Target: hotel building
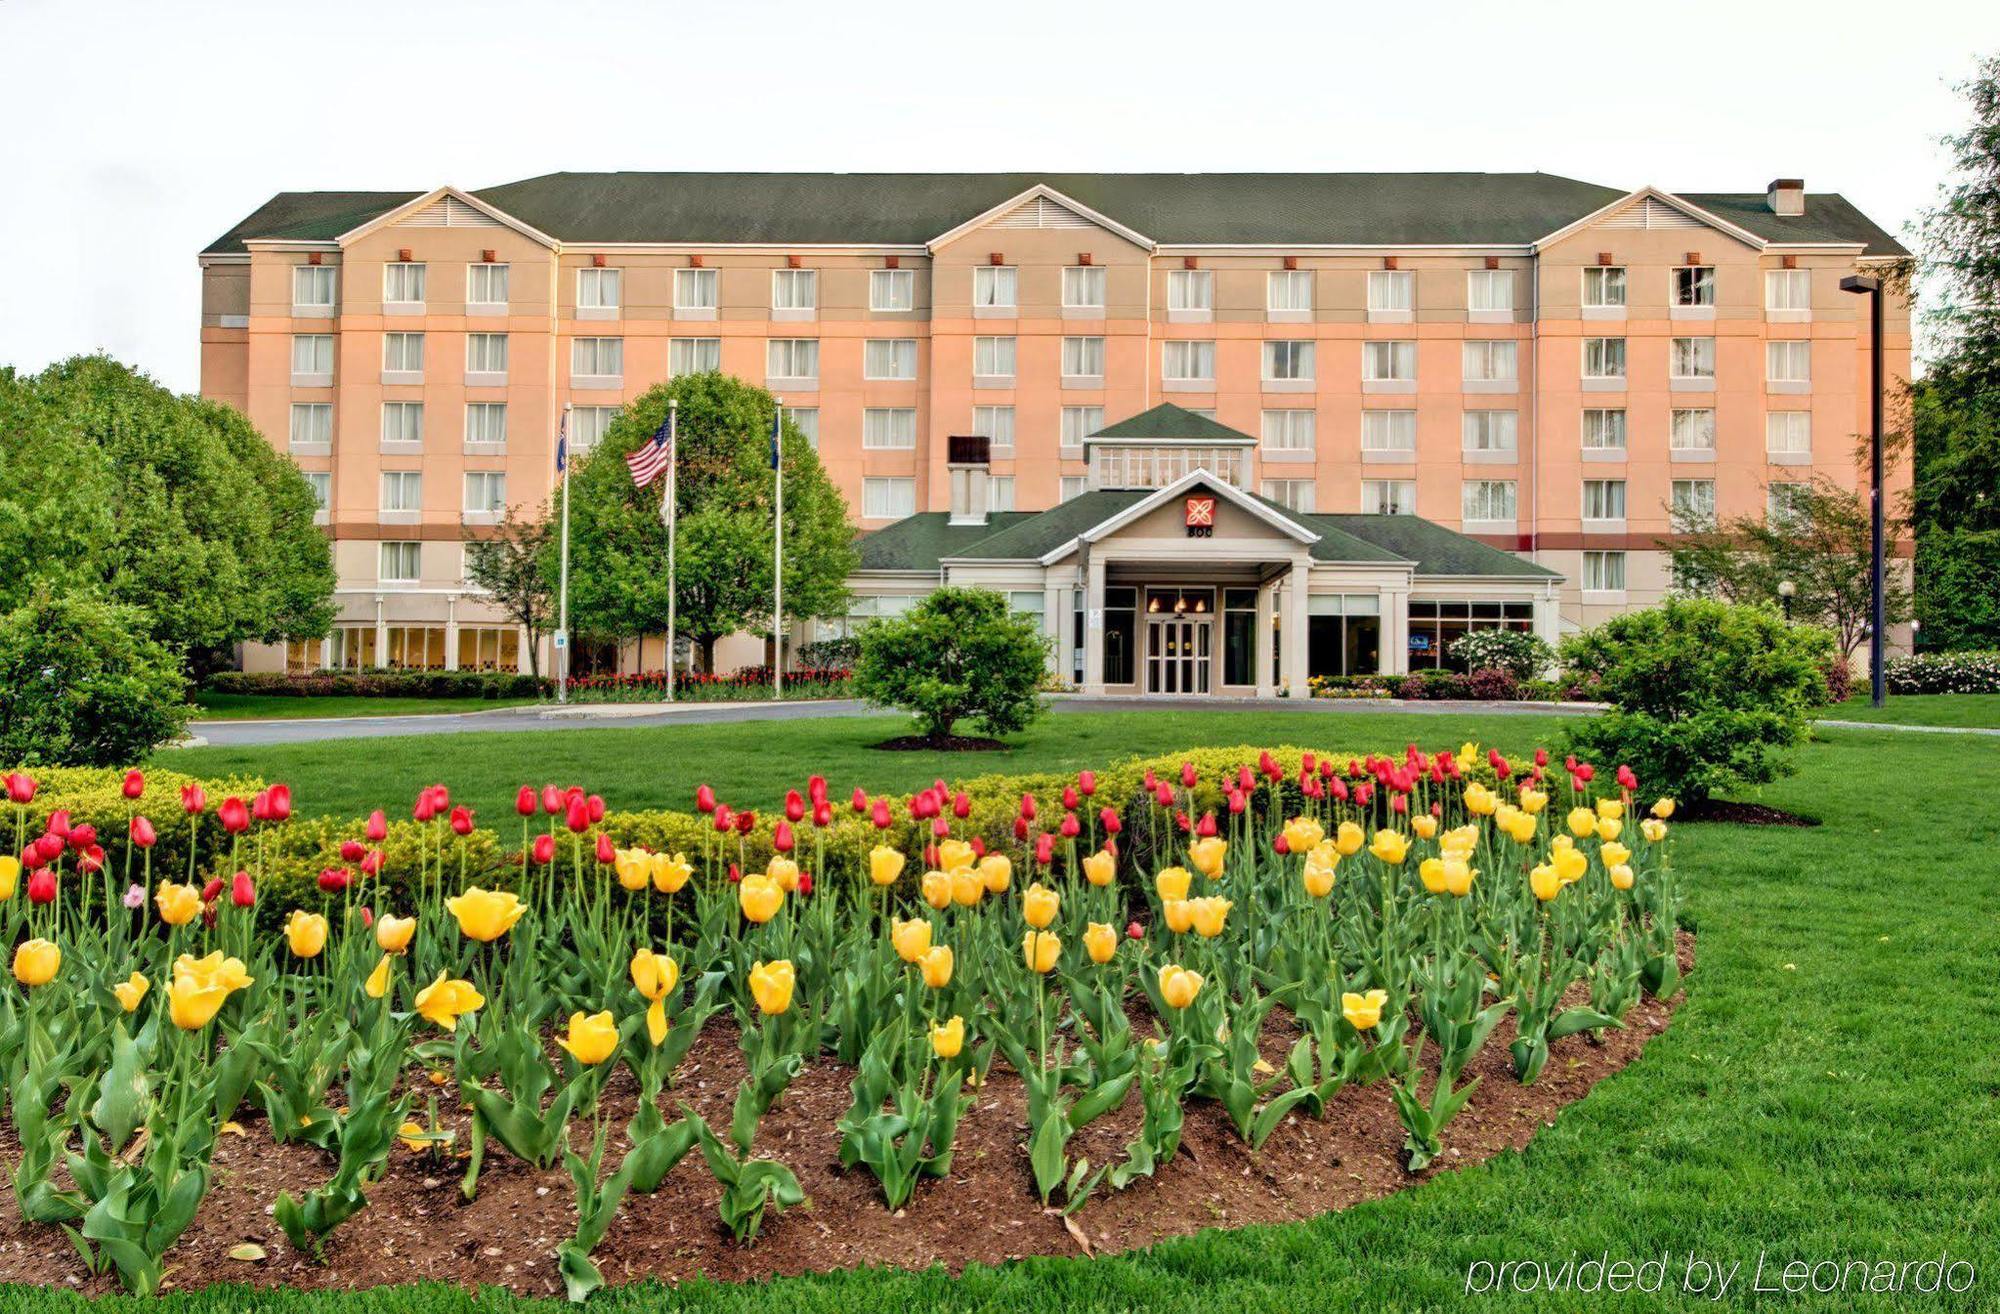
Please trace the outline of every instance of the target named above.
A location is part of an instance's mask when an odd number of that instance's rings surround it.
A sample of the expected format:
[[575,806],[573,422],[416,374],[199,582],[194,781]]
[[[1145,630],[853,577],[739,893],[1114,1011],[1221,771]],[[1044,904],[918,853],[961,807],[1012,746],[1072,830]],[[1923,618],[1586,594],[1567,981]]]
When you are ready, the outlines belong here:
[[[1819,475],[1853,487],[1869,410],[1869,307],[1838,284],[1906,253],[1846,200],[1782,178],[1758,194],[1631,191],[1542,174],[613,174],[554,174],[471,193],[281,193],[203,251],[202,392],[243,409],[318,487],[339,573],[337,630],[327,643],[245,651],[246,666],[525,666],[521,634],[463,579],[463,535],[549,495],[558,414],[585,449],[624,401],[679,373],[719,368],[781,395],[863,531],[852,614],[798,627],[801,640],[899,611],[941,581],[995,586],[1043,620],[1056,672],[1090,690],[1241,693],[1301,688],[1307,675],[1438,666],[1457,633],[1490,625],[1535,629],[1550,639],[1663,595],[1673,511],[1781,514],[1789,487]],[[1885,316],[1886,376],[1909,374],[1908,306],[1892,297]],[[762,657],[747,637],[724,646],[723,668]]]

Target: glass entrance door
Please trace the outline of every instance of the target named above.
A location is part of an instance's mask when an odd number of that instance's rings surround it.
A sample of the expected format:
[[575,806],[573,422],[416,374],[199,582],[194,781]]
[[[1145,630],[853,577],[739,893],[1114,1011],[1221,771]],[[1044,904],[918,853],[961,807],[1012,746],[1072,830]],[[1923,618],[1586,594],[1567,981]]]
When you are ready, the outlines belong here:
[[1210,690],[1212,638],[1212,621],[1206,618],[1197,620],[1174,616],[1149,619],[1148,670],[1147,692],[1159,694],[1207,694]]

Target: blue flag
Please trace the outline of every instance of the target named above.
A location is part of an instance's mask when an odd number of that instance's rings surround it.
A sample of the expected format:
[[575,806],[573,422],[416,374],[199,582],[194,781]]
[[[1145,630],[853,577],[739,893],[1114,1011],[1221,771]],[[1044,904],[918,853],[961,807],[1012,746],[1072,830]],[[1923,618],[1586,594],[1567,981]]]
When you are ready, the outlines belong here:
[[566,434],[567,414],[564,414],[559,421],[559,431],[555,454],[555,466],[558,476],[562,476],[566,472],[567,458],[567,439]]
[[769,456],[771,468],[775,470],[779,469],[780,463],[780,442],[782,427],[782,406],[774,410],[774,419],[770,437],[770,451]]

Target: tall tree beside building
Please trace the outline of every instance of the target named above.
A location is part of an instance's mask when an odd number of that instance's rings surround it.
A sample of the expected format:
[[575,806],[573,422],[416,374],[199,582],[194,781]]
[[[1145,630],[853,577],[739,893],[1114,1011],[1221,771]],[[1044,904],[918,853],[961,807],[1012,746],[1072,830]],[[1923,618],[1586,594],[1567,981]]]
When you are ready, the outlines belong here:
[[487,591],[493,604],[527,632],[527,653],[531,674],[539,676],[539,638],[551,628],[556,602],[550,579],[555,566],[552,555],[557,548],[557,523],[547,516],[525,521],[511,505],[490,537],[478,538],[468,532],[465,541],[465,581]]
[[[768,392],[718,372],[682,376],[653,388],[623,408],[596,449],[576,464],[571,477],[570,611],[574,630],[611,638],[665,633],[667,622],[667,532],[659,511],[666,477],[644,490],[634,487],[623,458],[651,438],[678,400],[677,627],[697,651],[702,669],[713,670],[714,643],[733,632],[768,630],[772,609],[774,477],[768,459],[774,400]],[[787,621],[837,613],[845,606],[847,578],[858,562],[844,502],[806,438],[787,421],[784,429],[785,607]]]

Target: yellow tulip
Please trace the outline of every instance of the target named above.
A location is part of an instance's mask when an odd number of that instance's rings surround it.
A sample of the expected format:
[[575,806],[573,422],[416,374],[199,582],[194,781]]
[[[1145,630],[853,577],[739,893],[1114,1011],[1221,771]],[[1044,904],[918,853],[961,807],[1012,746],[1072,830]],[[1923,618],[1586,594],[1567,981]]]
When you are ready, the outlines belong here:
[[1164,918],[1170,931],[1177,934],[1187,933],[1193,926],[1193,913],[1190,901],[1182,899],[1164,901],[1163,906]]
[[1516,844],[1525,845],[1531,843],[1538,830],[1538,824],[1534,814],[1524,809],[1516,812],[1503,827]]
[[615,849],[613,865],[615,875],[621,887],[630,893],[645,889],[650,883],[652,878],[652,855],[644,849],[635,847],[628,849]]
[[1479,759],[1479,745],[1473,741],[1466,741],[1455,756],[1455,763],[1462,772],[1472,769],[1477,763]]
[[660,893],[669,894],[676,893],[685,886],[692,873],[692,864],[687,861],[682,852],[654,854],[652,861],[651,878],[655,889]]
[[752,874],[743,877],[739,884],[739,906],[745,918],[755,924],[765,924],[773,919],[783,904],[784,892],[777,881],[767,874]]
[[1474,782],[1468,784],[1464,790],[1463,801],[1468,812],[1474,815],[1490,815],[1497,809],[1499,800],[1496,794],[1481,784]]
[[1625,845],[1615,842],[1604,842],[1600,848],[1600,857],[1607,868],[1628,862],[1630,858],[1630,851]]
[[1337,828],[1334,842],[1339,854],[1344,857],[1354,856],[1366,843],[1366,833],[1357,823],[1350,821],[1342,821]]
[[950,906],[952,901],[952,882],[950,876],[940,870],[930,870],[925,872],[921,880],[920,887],[922,899],[933,908],[941,911]]
[[1622,833],[1623,821],[1618,819],[1606,819],[1600,818],[1596,825],[1596,832],[1599,838],[1606,841],[1615,840]]
[[156,891],[155,902],[162,922],[169,926],[180,926],[189,923],[200,913],[202,904],[199,890],[191,884],[179,884],[163,881]]
[[651,1001],[661,1000],[675,989],[680,980],[680,968],[676,960],[668,955],[655,953],[648,947],[643,946],[635,951],[629,966],[630,977],[635,987],[642,996]]
[[1408,838],[1398,831],[1383,829],[1376,832],[1370,847],[1371,854],[1383,862],[1399,866],[1406,858],[1408,847]]
[[1214,938],[1222,934],[1228,913],[1233,905],[1229,899],[1214,897],[1203,897],[1187,901],[1194,929],[1202,938]]
[[1595,809],[1600,819],[1618,820],[1624,816],[1625,806],[1621,798],[1604,797],[1595,801]]
[[891,934],[892,944],[900,958],[907,963],[917,963],[932,945],[932,925],[927,921],[919,919],[908,920],[896,919],[893,924]]
[[778,960],[768,963],[759,960],[749,973],[749,983],[752,994],[761,1012],[773,1016],[784,1014],[791,1006],[795,985],[794,966],[787,960]]
[[432,1147],[427,1128],[413,1120],[406,1120],[398,1127],[397,1136],[406,1149],[412,1153],[427,1153]]
[[17,888],[21,869],[19,859],[11,855],[0,855],[0,902],[5,902],[13,897]]
[[379,949],[388,954],[399,954],[407,951],[412,942],[417,923],[415,916],[401,918],[385,914],[377,919],[374,930]]
[[1588,859],[1582,851],[1573,847],[1552,849],[1551,858],[1561,884],[1567,885],[1581,878],[1588,871]]
[[768,863],[765,874],[775,881],[781,890],[787,894],[794,893],[798,887],[800,872],[797,862],[782,856],[773,856]]
[[1368,1031],[1378,1026],[1388,998],[1386,990],[1378,988],[1363,993],[1343,992],[1342,997],[1343,1017],[1358,1031]]
[[971,844],[961,839],[947,838],[939,843],[937,847],[940,867],[948,873],[953,873],[973,866],[977,856]]
[[948,873],[954,902],[963,907],[977,906],[986,893],[985,881],[980,872],[970,866],[952,870]]
[[986,891],[990,894],[1000,894],[1008,889],[1011,881],[1011,862],[1004,854],[990,853],[980,860],[978,867],[985,884]]
[[449,977],[441,970],[435,981],[417,994],[413,1006],[417,1013],[444,1030],[455,1031],[458,1018],[481,1008],[486,1000],[469,981]]
[[1158,979],[1159,992],[1164,1003],[1177,1010],[1186,1008],[1191,1005],[1199,994],[1205,979],[1201,974],[1174,964],[1165,964],[1160,969]]
[[[1456,853],[1462,856],[1468,856],[1477,847],[1480,837],[1479,827],[1475,824],[1469,824],[1446,832],[1440,840],[1441,853],[1446,856]],[[1505,810],[1518,814],[1518,810],[1509,808]]]
[[445,907],[455,918],[463,935],[478,942],[490,943],[507,934],[526,911],[526,907],[512,891],[490,891],[474,886],[445,901]]
[[955,1015],[943,1024],[932,1022],[928,1031],[934,1055],[941,1060],[948,1060],[958,1057],[964,1047],[965,1023],[961,1016]]
[[23,942],[17,946],[12,962],[12,972],[19,983],[32,988],[46,984],[54,978],[60,969],[62,958],[61,950],[48,939],[34,938]]
[[217,984],[230,993],[246,988],[253,983],[242,960],[232,956],[227,957],[220,951],[214,951],[198,959],[187,953],[181,954],[174,963],[173,972],[176,978],[187,977],[205,984]]
[[610,1011],[602,1011],[590,1016],[577,1010],[568,1019],[567,1036],[556,1036],[556,1042],[583,1066],[595,1066],[605,1061],[616,1051],[620,1032]]
[[1435,836],[1438,826],[1437,818],[1427,813],[1421,813],[1411,818],[1411,828],[1418,838],[1429,840]]
[[1426,890],[1432,893],[1443,893],[1446,888],[1443,859],[1438,857],[1425,858],[1419,865],[1419,876]]
[[226,1001],[230,992],[223,986],[192,977],[176,976],[168,987],[169,1018],[177,1028],[187,1031],[199,1031],[209,1024]]
[[1316,819],[1306,816],[1290,818],[1284,825],[1281,833],[1286,842],[1287,853],[1302,854],[1307,852],[1324,839],[1324,829]]
[[669,1021],[664,998],[654,999],[649,1005],[645,1015],[648,1038],[650,1045],[655,1048],[663,1043],[669,1033]]
[[1187,899],[1191,881],[1190,873],[1184,867],[1172,866],[1163,869],[1157,873],[1155,881],[1156,891],[1163,903]]
[[1672,818],[1676,809],[1676,801],[1670,797],[1663,797],[1656,800],[1651,808],[1651,813],[1654,818],[1664,821]]
[[1631,866],[1625,863],[1614,864],[1609,869],[1609,875],[1611,883],[1616,890],[1625,891],[1632,889],[1635,883],[1635,874]]
[[1443,875],[1447,892],[1456,897],[1463,897],[1469,893],[1477,873],[1464,858],[1447,856],[1444,860]]
[[1205,877],[1212,880],[1220,877],[1224,869],[1227,851],[1227,842],[1218,836],[1206,836],[1195,841],[1188,849],[1189,860],[1193,867]]
[[1062,943],[1055,933],[1043,930],[1029,930],[1023,937],[1023,959],[1029,970],[1046,974],[1056,966]]
[[902,852],[885,845],[877,845],[870,851],[869,860],[870,879],[877,887],[886,887],[894,884],[899,878],[906,865],[907,858]]
[[1669,829],[1665,821],[1654,818],[1646,818],[1641,823],[1641,833],[1648,842],[1657,843],[1665,838]]
[[950,983],[954,972],[955,958],[952,948],[946,945],[934,945],[925,952],[919,961],[922,976],[927,986],[933,989],[942,989]]
[[1597,823],[1596,812],[1591,808],[1584,805],[1572,808],[1567,817],[1567,825],[1570,832],[1579,839],[1595,834]]
[[1115,955],[1118,942],[1117,932],[1109,923],[1090,922],[1082,939],[1087,951],[1093,963],[1102,964],[1110,962]]
[[1093,887],[1108,887],[1114,880],[1116,871],[1116,858],[1110,851],[1100,849],[1090,854],[1083,859],[1082,865],[1086,879]]
[[289,948],[294,956],[301,959],[310,959],[319,955],[325,947],[329,932],[328,920],[320,914],[294,910],[290,915],[284,929]]
[[1532,891],[1538,900],[1546,902],[1555,898],[1562,888],[1563,884],[1554,866],[1544,863],[1533,867],[1530,878]]
[[1023,896],[1022,909],[1024,919],[1031,928],[1042,929],[1051,925],[1058,915],[1061,897],[1053,890],[1036,881],[1028,887]]
[[381,999],[388,993],[391,975],[392,957],[385,953],[364,983],[364,991],[370,998]]
[[1308,895],[1314,898],[1325,897],[1333,888],[1340,856],[1334,841],[1323,841],[1307,852],[1302,871],[1303,884]]
[[139,972],[133,971],[127,981],[114,984],[111,989],[125,1014],[135,1012],[149,991],[150,983],[147,977]]
[[1549,800],[1548,794],[1544,791],[1524,787],[1520,791],[1520,805],[1523,810],[1532,816],[1544,810]]

